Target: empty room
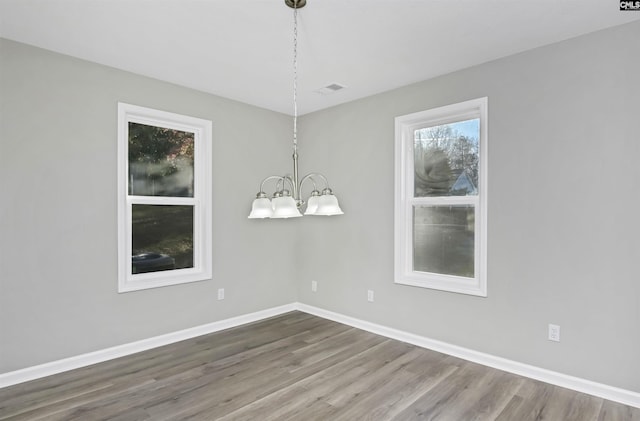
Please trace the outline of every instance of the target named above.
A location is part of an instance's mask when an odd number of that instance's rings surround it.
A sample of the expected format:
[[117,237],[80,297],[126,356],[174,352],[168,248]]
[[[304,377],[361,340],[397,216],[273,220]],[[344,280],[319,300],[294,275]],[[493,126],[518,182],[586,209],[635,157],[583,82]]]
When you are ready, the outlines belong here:
[[255,420],[640,421],[640,223],[640,164],[640,1],[617,0],[349,0],[0,0],[0,420]]

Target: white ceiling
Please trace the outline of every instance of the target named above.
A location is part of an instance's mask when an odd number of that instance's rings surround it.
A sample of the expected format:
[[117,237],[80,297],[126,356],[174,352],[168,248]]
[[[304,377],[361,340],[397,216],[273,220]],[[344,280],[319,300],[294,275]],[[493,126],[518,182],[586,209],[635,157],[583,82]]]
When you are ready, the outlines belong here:
[[[640,19],[640,13],[619,11],[619,0],[308,0],[307,6],[299,11],[299,66],[298,101],[300,114],[307,113],[579,35]],[[288,114],[292,113],[292,64],[293,10],[285,6],[284,0],[0,0],[0,36],[25,43]],[[340,83],[348,88],[330,95],[322,95],[313,91],[331,83]]]

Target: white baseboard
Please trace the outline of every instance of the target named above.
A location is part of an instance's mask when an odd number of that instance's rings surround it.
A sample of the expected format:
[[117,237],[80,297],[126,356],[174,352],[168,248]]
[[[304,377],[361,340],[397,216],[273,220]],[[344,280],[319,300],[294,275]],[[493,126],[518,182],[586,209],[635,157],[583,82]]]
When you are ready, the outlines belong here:
[[0,374],[0,388],[87,366],[199,336],[261,320],[296,310],[341,323],[387,337],[498,369],[627,405],[640,408],[640,393],[635,392],[548,370],[484,353],[369,322],[301,303],[292,303],[285,305],[227,319],[147,339],[105,349],[2,374]]
[[428,338],[340,314],[297,302],[297,310],[364,330],[383,336],[401,341],[473,362],[540,381],[631,406],[640,408],[640,393],[635,392],[572,376],[529,365]]
[[0,388],[36,379],[106,361],[177,342],[268,318],[288,312],[296,310],[298,306],[294,303],[289,304],[260,311],[198,326],[134,342],[59,360],[6,373],[0,374]]

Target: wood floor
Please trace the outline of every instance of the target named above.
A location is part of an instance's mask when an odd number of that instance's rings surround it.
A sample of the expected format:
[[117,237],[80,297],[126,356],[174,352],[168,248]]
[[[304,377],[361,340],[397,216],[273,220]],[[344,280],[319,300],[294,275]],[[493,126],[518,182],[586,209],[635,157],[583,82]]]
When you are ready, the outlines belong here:
[[522,421],[531,420],[585,421],[592,420],[640,420],[640,410],[532,380],[396,341],[300,312],[293,312],[278,317],[18,385],[0,389],[0,420],[127,420],[305,420],[449,420],[453,421],[484,420]]

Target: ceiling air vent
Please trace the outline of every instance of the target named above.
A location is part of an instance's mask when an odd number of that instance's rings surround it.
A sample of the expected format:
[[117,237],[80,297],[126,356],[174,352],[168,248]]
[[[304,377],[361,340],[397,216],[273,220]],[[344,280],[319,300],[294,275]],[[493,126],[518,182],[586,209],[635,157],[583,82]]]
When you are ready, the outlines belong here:
[[336,83],[332,83],[324,87],[318,89],[313,92],[315,92],[323,95],[327,95],[332,94],[338,91],[346,88],[346,86]]

